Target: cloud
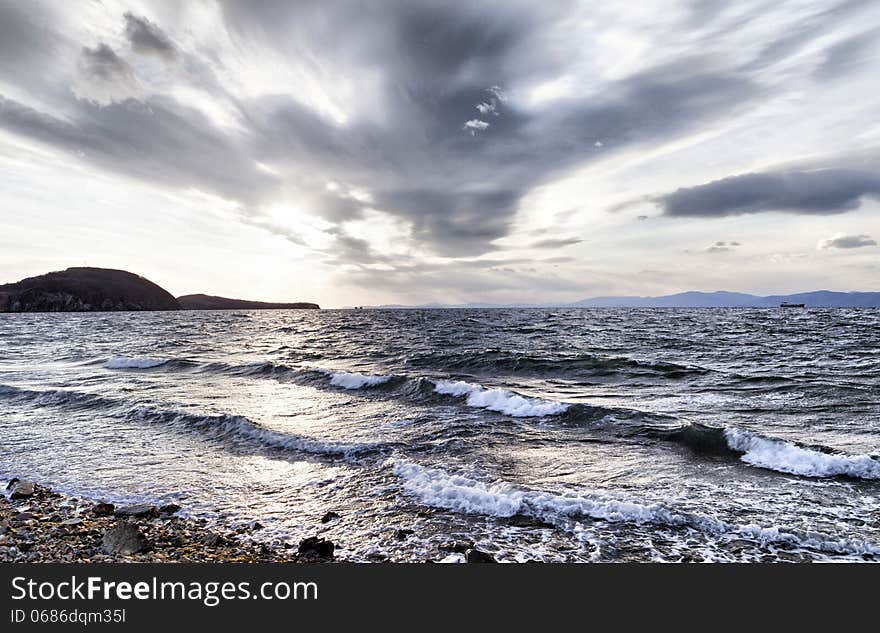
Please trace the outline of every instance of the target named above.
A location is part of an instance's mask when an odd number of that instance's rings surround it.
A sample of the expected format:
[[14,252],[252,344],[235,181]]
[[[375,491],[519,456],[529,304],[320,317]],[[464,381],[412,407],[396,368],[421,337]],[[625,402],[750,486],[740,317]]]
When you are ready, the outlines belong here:
[[569,238],[550,238],[537,241],[531,244],[531,248],[547,249],[562,248],[584,242],[579,238],[571,237]]
[[60,119],[0,95],[0,127],[17,134],[43,142],[72,154],[107,171],[147,182],[181,189],[194,188],[237,202],[244,206],[256,207],[277,191],[280,185],[277,177],[260,170],[236,141],[224,134],[200,112],[170,100],[157,98],[144,102],[132,99],[103,105],[89,101],[80,101],[71,121]]
[[463,129],[468,130],[472,136],[477,132],[485,130],[490,127],[490,123],[477,119],[471,119],[464,124]]
[[136,16],[130,12],[126,12],[123,17],[125,22],[125,34],[130,43],[133,50],[139,53],[157,56],[167,61],[173,61],[178,57],[178,51],[174,44],[160,28],[145,18]]
[[78,96],[103,104],[124,100],[140,93],[140,87],[129,64],[125,61],[109,46],[103,43],[91,48],[85,46],[82,50],[78,65],[79,76],[75,89]]
[[871,59],[871,49],[877,45],[880,31],[874,29],[847,38],[827,48],[825,52],[825,57],[821,64],[814,70],[813,77],[820,80],[833,80],[849,74],[852,70],[865,63]]
[[705,252],[712,253],[729,252],[734,250],[741,245],[739,242],[733,241],[717,241],[704,249]]
[[[495,250],[494,241],[508,234],[521,199],[535,187],[599,157],[596,138],[615,150],[676,136],[738,111],[759,97],[763,89],[750,78],[698,58],[685,57],[607,82],[601,93],[570,99],[539,109],[524,107],[506,87],[539,82],[569,62],[580,51],[578,38],[546,44],[569,21],[571,8],[560,2],[545,6],[527,2],[502,3],[485,0],[463,6],[437,2],[384,4],[365,12],[352,3],[221,2],[221,22],[239,52],[249,44],[259,45],[261,65],[269,59],[304,65],[305,71],[352,84],[348,99],[337,99],[346,114],[344,126],[301,97],[307,86],[281,81],[258,94],[243,93],[229,79],[229,69],[214,53],[185,48],[153,23],[130,12],[120,16],[128,42],[136,53],[183,60],[161,84],[151,75],[135,76],[128,63],[106,44],[84,51],[81,96],[106,108],[68,103],[60,95],[52,108],[40,101],[24,102],[7,97],[0,122],[7,130],[71,151],[83,151],[85,159],[109,171],[165,186],[194,187],[239,203],[245,215],[269,229],[263,205],[275,196],[294,195],[310,212],[336,224],[359,215],[362,204],[328,196],[323,184],[332,180],[372,192],[376,208],[412,226],[411,239],[426,252],[447,256],[476,255]],[[222,129],[198,107],[165,90],[183,84],[197,92],[206,107],[227,107],[235,124],[234,132]],[[31,48],[51,45],[58,33],[30,30]],[[491,134],[482,133],[478,144],[468,136],[489,130],[490,121],[472,116],[491,107]],[[321,87],[333,101],[335,82],[327,79]],[[274,165],[276,175],[258,170],[257,164]],[[343,30],[357,37],[337,38]],[[21,67],[12,78],[29,74]],[[239,80],[250,79],[243,69]]]
[[729,177],[693,187],[682,188],[655,198],[665,215],[675,217],[719,217],[777,211],[802,214],[826,215],[841,213],[858,208],[864,197],[880,197],[880,172],[845,168],[833,169],[829,168],[803,171],[783,171],[747,174]]
[[852,249],[873,246],[877,246],[877,242],[868,235],[862,234],[856,235],[840,235],[820,241],[818,245],[818,249]]

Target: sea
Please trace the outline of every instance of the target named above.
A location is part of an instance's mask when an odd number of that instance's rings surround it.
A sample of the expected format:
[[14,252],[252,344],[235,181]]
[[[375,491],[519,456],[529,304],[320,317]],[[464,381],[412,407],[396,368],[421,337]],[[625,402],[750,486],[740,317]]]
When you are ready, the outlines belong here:
[[450,542],[470,544],[504,562],[736,562],[879,561],[880,545],[880,311],[873,309],[370,309],[332,310],[0,314],[0,476],[29,478],[63,493],[120,503],[178,503],[182,514],[275,547],[295,547],[301,538],[318,535],[335,542],[337,558],[359,562],[462,562]]

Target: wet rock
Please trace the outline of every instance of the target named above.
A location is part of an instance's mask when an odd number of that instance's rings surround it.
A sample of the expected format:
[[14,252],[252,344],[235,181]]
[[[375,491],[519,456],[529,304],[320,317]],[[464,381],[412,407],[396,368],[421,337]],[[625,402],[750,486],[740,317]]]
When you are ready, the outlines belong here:
[[521,514],[517,514],[508,518],[507,521],[510,526],[516,527],[539,528],[553,528],[554,526],[540,519],[527,515]]
[[333,520],[340,518],[339,514],[333,511],[329,511],[324,514],[320,520],[321,523],[327,523]]
[[110,516],[115,512],[115,508],[114,504],[110,503],[103,502],[99,502],[92,507],[92,514],[99,517]]
[[109,554],[117,554],[126,555],[133,554],[144,551],[147,547],[147,542],[139,527],[135,523],[121,522],[105,531],[102,540],[102,547],[103,551]]
[[116,509],[114,514],[118,517],[143,518],[154,518],[158,517],[159,511],[155,505],[147,504],[136,504]]
[[335,546],[332,541],[316,536],[312,536],[302,540],[299,545],[298,550],[299,555],[304,558],[319,559],[326,559],[333,558],[334,554]]
[[202,542],[206,545],[210,547],[214,547],[226,544],[226,539],[222,536],[218,534],[214,533],[209,533],[204,537]]
[[464,554],[469,550],[473,549],[475,545],[473,541],[465,540],[455,540],[440,544],[438,548],[440,551]]
[[69,527],[74,526],[81,525],[83,522],[83,520],[79,518],[72,518],[60,522],[60,525]]
[[6,488],[11,491],[10,498],[14,500],[29,498],[35,494],[35,484],[32,482],[16,479],[12,479]]
[[38,517],[30,512],[21,512],[11,518],[11,522],[15,524],[21,524],[29,522],[36,519]]
[[177,504],[173,503],[169,503],[163,505],[158,508],[159,512],[164,515],[172,515],[179,511],[182,507]]
[[408,529],[403,528],[395,530],[394,535],[395,539],[400,540],[404,540],[410,535],[414,534],[414,530]]
[[477,549],[469,549],[465,554],[465,559],[467,563],[498,563],[492,555]]

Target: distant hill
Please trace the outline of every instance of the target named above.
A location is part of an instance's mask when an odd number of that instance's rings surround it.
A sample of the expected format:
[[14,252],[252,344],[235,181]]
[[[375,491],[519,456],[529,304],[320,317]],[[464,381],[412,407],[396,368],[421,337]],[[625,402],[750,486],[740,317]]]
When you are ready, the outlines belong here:
[[227,310],[231,309],[252,310],[277,309],[320,309],[319,304],[302,302],[292,303],[278,303],[242,300],[201,294],[192,294],[176,298],[183,310]]
[[172,295],[151,281],[132,273],[120,270],[80,267],[28,278],[15,283],[0,285],[0,312],[59,312],[150,310],[178,310],[181,306]]
[[390,305],[374,306],[373,309],[422,309],[445,308],[471,309],[490,308],[563,308],[567,307],[604,308],[624,307],[635,308],[726,308],[731,307],[754,308],[769,308],[778,307],[783,303],[803,304],[807,307],[858,307],[873,308],[880,307],[880,292],[848,292],[818,291],[784,295],[759,296],[750,294],[724,291],[707,292],[691,291],[676,294],[652,297],[638,296],[600,296],[572,303],[550,303],[536,304],[520,303],[498,304],[477,303],[459,304],[434,304],[407,306],[401,305]]
[[784,295],[759,296],[741,293],[720,291],[716,292],[690,292],[654,297],[634,297],[630,296],[612,297],[599,297],[583,300],[569,305],[576,307],[683,307],[687,308],[706,307],[777,307],[782,303],[803,303],[807,307],[880,307],[880,292],[846,292],[818,291]]

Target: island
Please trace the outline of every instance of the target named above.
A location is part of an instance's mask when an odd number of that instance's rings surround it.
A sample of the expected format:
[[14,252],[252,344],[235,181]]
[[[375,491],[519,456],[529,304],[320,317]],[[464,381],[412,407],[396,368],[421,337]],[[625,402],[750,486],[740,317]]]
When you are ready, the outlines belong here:
[[196,294],[176,298],[166,290],[141,276],[122,270],[88,267],[75,267],[24,279],[17,282],[0,285],[0,312],[83,312],[195,310],[320,309],[319,304],[302,302],[292,303],[272,303],[240,300]]

